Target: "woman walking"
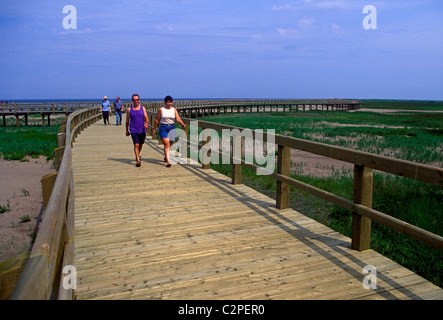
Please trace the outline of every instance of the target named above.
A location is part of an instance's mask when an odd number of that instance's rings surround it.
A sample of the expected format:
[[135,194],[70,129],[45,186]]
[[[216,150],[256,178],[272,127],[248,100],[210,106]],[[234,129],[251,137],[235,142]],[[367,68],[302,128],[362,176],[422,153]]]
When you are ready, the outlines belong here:
[[102,114],[103,119],[105,127],[108,123],[109,125],[109,117],[111,109],[110,108],[110,103],[107,99],[107,96],[104,96],[104,98],[102,102],[100,107],[100,111]]
[[164,159],[167,163],[166,167],[171,167],[169,151],[170,147],[175,140],[175,120],[182,125],[182,129],[186,127],[182,120],[180,118],[176,109],[172,106],[173,98],[169,95],[164,98],[164,102],[165,106],[159,109],[157,115],[155,123],[152,132],[152,136],[154,136],[156,128],[160,123],[159,130],[160,138],[164,145]]
[[126,121],[126,136],[131,135],[133,141],[134,147],[134,151],[136,159],[136,167],[141,167],[140,153],[144,144],[146,136],[146,130],[148,126],[148,118],[145,107],[140,105],[140,98],[138,94],[133,94],[132,99],[133,105],[127,110]]

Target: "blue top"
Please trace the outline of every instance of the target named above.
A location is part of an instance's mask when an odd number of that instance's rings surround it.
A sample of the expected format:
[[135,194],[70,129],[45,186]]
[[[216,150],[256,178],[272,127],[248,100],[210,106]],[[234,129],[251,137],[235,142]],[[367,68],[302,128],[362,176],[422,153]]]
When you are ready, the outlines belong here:
[[102,111],[110,111],[110,104],[108,100],[104,101],[101,103],[102,107]]
[[115,101],[114,104],[115,109],[119,110],[122,109],[123,103],[120,99],[119,101]]

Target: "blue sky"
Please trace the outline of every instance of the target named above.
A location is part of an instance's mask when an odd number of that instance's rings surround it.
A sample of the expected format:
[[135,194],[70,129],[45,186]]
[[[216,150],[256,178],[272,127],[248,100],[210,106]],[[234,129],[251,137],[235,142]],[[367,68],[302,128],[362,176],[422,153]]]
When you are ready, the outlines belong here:
[[[2,47],[0,51],[0,99],[71,99],[111,97],[118,95],[125,98],[136,92],[143,98],[161,98],[168,94],[178,98],[337,98],[426,99],[443,100],[443,0],[388,0],[384,1],[364,0],[237,0],[129,1],[103,0],[18,0],[0,2],[0,36]],[[377,10],[377,29],[366,30],[361,23],[368,14],[362,13],[365,5],[373,5]],[[69,15],[62,10],[67,4],[76,7],[77,29],[64,29],[63,20]]]

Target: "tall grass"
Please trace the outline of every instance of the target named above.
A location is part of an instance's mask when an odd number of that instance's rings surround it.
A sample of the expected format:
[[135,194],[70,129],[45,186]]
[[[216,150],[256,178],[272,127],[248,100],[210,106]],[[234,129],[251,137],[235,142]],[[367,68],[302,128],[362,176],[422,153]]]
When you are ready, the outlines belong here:
[[273,129],[279,134],[324,143],[342,146],[347,148],[394,157],[400,159],[424,163],[443,163],[443,114],[427,114],[409,115],[379,114],[371,112],[359,112],[355,113],[343,112],[316,112],[302,113],[295,113],[247,114],[233,115],[205,118],[204,120],[241,127],[255,129]]
[[443,101],[423,100],[396,100],[366,99],[362,101],[362,108],[379,109],[389,109],[414,110],[430,110],[434,111],[443,110]]
[[62,120],[60,119],[53,119],[51,125],[52,126],[25,126],[13,127],[15,126],[0,127],[0,154],[4,159],[11,160],[22,160],[27,156],[36,158],[43,154],[48,160],[54,159],[54,149],[58,147],[57,140],[57,135],[59,131],[59,127]]
[[[280,134],[342,146],[353,149],[385,155],[401,159],[443,166],[443,114],[396,115],[358,112],[358,113],[341,112],[327,113],[323,112],[315,113],[310,112],[290,114],[251,114],[205,118],[204,120],[253,129],[273,129]],[[374,172],[374,185],[373,208],[436,234],[443,236],[443,192],[441,188],[401,177]],[[419,241],[399,233],[378,223],[372,222],[371,248],[390,258],[443,288],[443,252]],[[291,187],[290,206],[296,210],[346,235],[351,237],[351,212],[301,191]],[[351,200],[353,196],[353,175],[338,171],[327,177],[319,177],[299,174],[295,171],[290,175],[296,179]],[[242,177],[245,184],[275,198],[276,181],[266,176],[259,176],[244,167]],[[230,165],[211,165],[214,169],[227,175],[231,174]],[[340,128],[336,123],[347,125]]]

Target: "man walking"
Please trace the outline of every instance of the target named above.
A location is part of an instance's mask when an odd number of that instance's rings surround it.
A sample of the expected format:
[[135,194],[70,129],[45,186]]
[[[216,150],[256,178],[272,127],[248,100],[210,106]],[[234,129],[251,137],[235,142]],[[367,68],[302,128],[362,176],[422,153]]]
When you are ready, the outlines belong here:
[[131,136],[134,146],[134,151],[136,159],[136,167],[141,167],[140,153],[144,144],[146,136],[146,130],[148,126],[148,118],[146,110],[144,106],[140,105],[140,98],[138,94],[132,94],[132,104],[126,113],[126,136],[132,135]]
[[118,96],[117,98],[116,96],[116,101],[114,102],[114,106],[116,118],[116,125],[121,125],[122,117],[122,111],[123,103]]

